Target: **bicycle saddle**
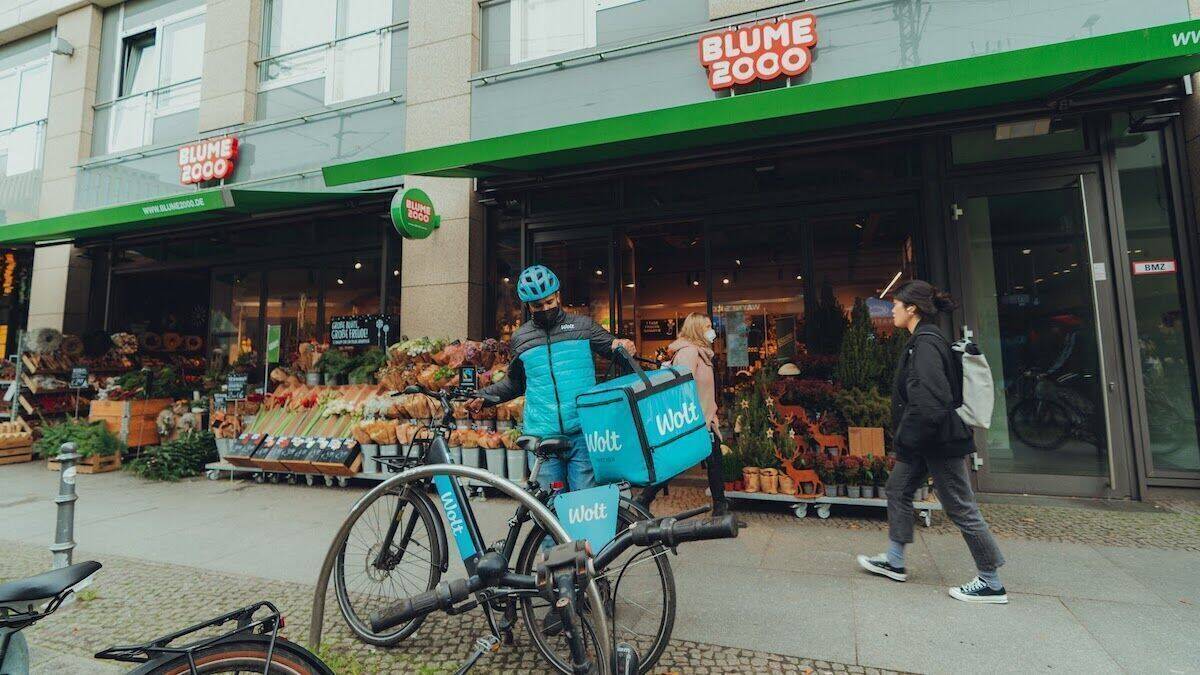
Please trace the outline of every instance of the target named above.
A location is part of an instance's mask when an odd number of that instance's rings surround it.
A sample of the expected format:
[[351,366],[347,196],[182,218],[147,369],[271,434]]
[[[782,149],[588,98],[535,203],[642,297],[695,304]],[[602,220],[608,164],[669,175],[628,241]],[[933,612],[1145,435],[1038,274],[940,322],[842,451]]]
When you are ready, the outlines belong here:
[[547,459],[556,455],[568,453],[574,448],[571,442],[567,437],[555,436],[543,438],[532,436],[519,436],[516,442],[518,447],[543,459]]
[[0,585],[0,603],[30,601],[55,597],[92,575],[103,566],[98,562],[86,561],[31,577],[16,580]]

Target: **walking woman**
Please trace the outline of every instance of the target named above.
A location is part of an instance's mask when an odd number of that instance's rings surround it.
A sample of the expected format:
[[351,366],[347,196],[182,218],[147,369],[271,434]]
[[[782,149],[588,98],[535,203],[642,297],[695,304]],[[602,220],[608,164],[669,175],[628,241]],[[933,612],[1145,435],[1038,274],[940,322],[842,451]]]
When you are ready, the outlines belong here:
[[[729,514],[729,506],[724,494],[722,468],[721,438],[718,426],[712,344],[717,336],[707,315],[693,312],[686,317],[680,330],[678,339],[668,346],[670,365],[686,368],[691,372],[696,383],[712,445],[712,451],[709,457],[707,470],[709,487],[713,501],[713,517]],[[651,503],[662,486],[647,486],[637,500],[648,510]]]
[[931,476],[945,512],[962,533],[979,573],[972,582],[948,590],[951,596],[964,602],[1002,604],[1009,600],[996,570],[1005,562],[995,540],[979,510],[970,482],[965,457],[972,452],[972,434],[955,411],[961,398],[961,377],[955,368],[950,343],[934,321],[939,313],[952,311],[956,304],[948,294],[919,279],[901,284],[893,298],[893,325],[911,331],[896,371],[892,393],[894,444],[898,461],[886,484],[890,542],[887,553],[872,557],[858,555],[858,564],[869,572],[903,582],[907,579],[904,555],[906,545],[913,542],[914,515],[913,494]]

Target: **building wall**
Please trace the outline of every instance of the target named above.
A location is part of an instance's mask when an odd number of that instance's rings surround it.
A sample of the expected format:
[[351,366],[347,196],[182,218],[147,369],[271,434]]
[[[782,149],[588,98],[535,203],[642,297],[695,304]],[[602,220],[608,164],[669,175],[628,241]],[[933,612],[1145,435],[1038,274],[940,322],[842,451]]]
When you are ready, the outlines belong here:
[[[508,2],[487,4],[482,17],[483,72],[489,80],[475,83],[472,110],[472,138],[483,138],[700,102],[730,94],[712,92],[697,56],[698,32],[722,30],[731,24],[775,16],[784,11],[808,11],[816,15],[819,41],[810,70],[794,80],[796,84],[816,83],[1042,45],[1188,20],[1188,0],[1145,0],[1131,13],[1128,0],[1041,0],[1037,2],[962,2],[958,0],[866,0],[823,7],[821,3],[766,3],[749,0],[641,0],[596,12],[596,47],[519,64],[517,73],[509,63],[510,22]],[[736,10],[743,13],[713,21],[708,17]],[[747,12],[766,4],[772,8]],[[606,50],[603,60],[593,54]]]
[[[1193,199],[1190,207],[1193,211],[1194,222],[1200,223],[1200,193],[1200,74],[1191,75],[1193,94],[1183,102],[1184,126],[1184,139],[1189,180]],[[1200,0],[1188,0],[1192,17],[1200,18]],[[1200,241],[1200,234],[1193,234],[1193,243]]]

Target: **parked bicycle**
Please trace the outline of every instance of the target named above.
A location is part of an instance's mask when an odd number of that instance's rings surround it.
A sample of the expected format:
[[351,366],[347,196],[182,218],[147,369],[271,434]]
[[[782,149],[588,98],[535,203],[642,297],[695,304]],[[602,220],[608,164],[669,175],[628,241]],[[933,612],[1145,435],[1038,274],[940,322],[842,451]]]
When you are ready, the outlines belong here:
[[1043,450],[1054,450],[1060,448],[1071,437],[1093,445],[1099,445],[1095,430],[1096,418],[1095,405],[1070,385],[1082,377],[1077,373],[1066,373],[1056,376],[1031,369],[1024,372],[1008,394],[1014,397],[1015,403],[1010,406],[1009,418],[1011,430],[1017,438],[1030,447]]
[[[529,510],[521,504],[508,522],[507,536],[491,545],[483,540],[473,509],[458,481],[443,474],[394,486],[381,485],[363,498],[366,504],[346,530],[345,540],[340,542],[333,577],[340,611],[353,631],[368,644],[394,646],[417,631],[427,613],[416,612],[404,620],[372,623],[371,617],[404,600],[434,589],[449,568],[447,523],[468,576],[479,576],[482,564],[493,575],[497,565],[526,581],[530,578],[547,534],[536,520],[525,532],[525,524],[531,520]],[[596,579],[619,640],[634,646],[642,656],[642,672],[648,671],[661,656],[673,629],[676,602],[674,578],[665,547],[658,543],[636,544],[627,534],[639,521],[661,522],[624,497],[617,506],[617,536],[595,555]],[[518,612],[540,653],[558,670],[570,673],[570,647],[567,633],[554,617],[549,600],[525,587],[504,584],[479,591],[480,597],[468,606],[451,608],[454,614],[482,604],[490,617],[497,616],[496,633],[511,645]],[[468,391],[433,391],[411,386],[405,393],[421,393],[440,399],[444,415],[434,423],[432,436],[420,457],[423,464],[451,464],[447,438],[454,425],[451,401],[475,395]],[[553,505],[554,494],[535,482],[541,463],[570,449],[566,439],[522,437],[518,444],[535,458],[526,490],[542,505]],[[447,518],[445,525],[427,491],[433,486]],[[679,520],[706,512],[706,506],[674,517]]]
[[[332,671],[316,656],[303,647],[277,635],[285,622],[275,606],[268,602],[260,602],[138,645],[111,647],[96,654],[95,658],[140,664],[131,675],[172,675],[252,672],[267,675],[333,675]],[[70,596],[86,585],[101,568],[101,563],[90,561],[0,585],[0,673],[7,675],[29,675],[28,649],[21,631],[58,610]],[[235,624],[234,628],[212,637],[200,637],[200,632]]]

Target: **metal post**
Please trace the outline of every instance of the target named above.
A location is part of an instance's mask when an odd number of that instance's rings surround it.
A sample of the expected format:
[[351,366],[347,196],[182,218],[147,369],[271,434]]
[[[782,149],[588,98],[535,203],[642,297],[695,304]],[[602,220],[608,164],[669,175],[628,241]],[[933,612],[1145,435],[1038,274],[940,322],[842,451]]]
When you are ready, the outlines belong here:
[[55,458],[60,464],[60,490],[55,499],[57,506],[57,516],[55,541],[50,548],[53,555],[53,570],[70,566],[72,559],[72,552],[76,545],[73,536],[74,514],[77,497],[75,487],[77,470],[75,464],[79,456],[74,443],[64,443],[60,449],[60,454]]

